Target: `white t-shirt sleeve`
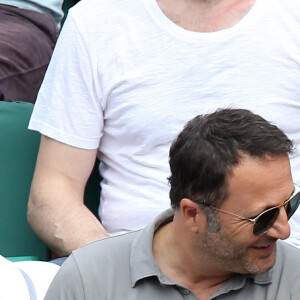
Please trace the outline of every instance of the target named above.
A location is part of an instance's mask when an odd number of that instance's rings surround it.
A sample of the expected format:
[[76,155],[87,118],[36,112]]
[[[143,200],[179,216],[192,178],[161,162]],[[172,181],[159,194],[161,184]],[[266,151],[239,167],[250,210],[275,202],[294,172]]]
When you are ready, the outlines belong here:
[[98,81],[97,62],[95,57],[93,57],[93,52],[88,49],[83,36],[81,35],[71,14],[70,13],[61,33],[55,48],[52,58],[41,87],[29,125],[29,129],[35,130],[45,135],[72,146],[87,149],[94,149],[98,148],[100,139],[102,135],[103,123],[103,111],[101,103],[102,95],[101,86]]

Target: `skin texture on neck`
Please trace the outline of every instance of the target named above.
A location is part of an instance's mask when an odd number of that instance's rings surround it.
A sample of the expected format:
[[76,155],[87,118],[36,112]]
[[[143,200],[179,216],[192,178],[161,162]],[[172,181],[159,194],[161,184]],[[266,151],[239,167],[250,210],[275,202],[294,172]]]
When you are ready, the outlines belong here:
[[204,264],[209,261],[205,259],[201,262],[201,266],[199,269],[200,264],[191,257],[190,246],[190,236],[185,233],[185,229],[178,225],[182,222],[183,217],[179,211],[175,214],[173,222],[169,223],[158,229],[155,233],[153,241],[153,254],[161,270],[167,277],[189,289],[196,295],[198,300],[205,300],[216,291],[232,276],[232,272],[217,274],[210,264]]
[[255,2],[255,0],[173,0],[157,0],[158,5],[166,16],[177,25],[187,30],[199,32],[211,32],[218,31],[232,27],[240,21],[250,10]]
[[[267,232],[260,236],[253,235],[253,223],[227,214],[216,214],[221,223],[221,229],[217,232],[207,230],[207,218],[201,207],[190,199],[181,199],[180,207],[175,212],[173,222],[163,226],[156,231],[153,241],[153,254],[159,266],[164,274],[176,282],[190,289],[200,300],[208,298],[226,282],[234,273],[249,274],[261,274],[270,269],[275,264],[276,250],[276,240],[285,239],[290,235],[290,230],[285,209],[281,208],[278,217],[273,225]],[[229,198],[219,207],[248,218],[258,215],[266,209],[284,203],[292,194],[294,187],[291,175],[289,160],[287,156],[256,158],[245,156],[234,166],[229,174]]]

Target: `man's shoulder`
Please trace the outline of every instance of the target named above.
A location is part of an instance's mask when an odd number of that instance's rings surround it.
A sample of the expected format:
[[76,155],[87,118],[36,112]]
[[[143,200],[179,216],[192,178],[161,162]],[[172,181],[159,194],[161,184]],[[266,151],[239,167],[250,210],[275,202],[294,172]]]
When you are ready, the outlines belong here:
[[99,241],[93,242],[72,252],[72,254],[61,267],[64,269],[64,278],[71,276],[73,273],[77,273],[87,295],[94,294],[105,295],[116,289],[115,282],[122,281],[122,285],[126,283],[127,286],[131,286],[131,278],[130,261],[132,245],[134,243],[137,232],[132,232],[130,233],[107,238]]
[[69,10],[67,21],[68,23],[68,17],[75,24],[77,29],[85,40],[90,40],[97,43],[95,45],[104,44],[105,48],[101,50],[103,56],[104,49],[111,49],[110,42],[115,40],[116,36],[119,40],[128,30],[128,26],[133,26],[132,28],[136,27],[136,22],[140,24],[143,20],[144,5],[143,1],[125,0],[82,0]]
[[86,251],[97,251],[97,254],[100,250],[101,251],[105,252],[105,248],[109,248],[113,246],[127,247],[131,245],[136,236],[140,231],[141,230],[136,230],[138,231],[134,231],[123,234],[112,236],[111,236],[107,238],[92,242],[72,252],[75,253],[80,253]]
[[294,19],[300,21],[299,15],[300,9],[299,1],[297,0],[289,0],[285,1],[279,0],[273,1],[275,0],[268,0],[268,3],[264,3],[272,10],[279,11],[284,15],[292,19]]
[[100,7],[104,9],[113,9],[118,5],[116,4],[122,5],[122,3],[125,3],[131,1],[131,0],[87,0],[81,0],[81,1],[77,3],[77,5],[72,8],[72,11],[76,11],[77,10],[79,11],[83,9],[85,10],[86,9],[90,11],[91,13],[95,10],[92,8],[96,8]]
[[[99,19],[100,15],[104,19],[109,21],[107,25],[112,24],[115,18],[119,18],[129,14],[133,17],[135,16],[131,15],[137,10],[143,6],[143,1],[125,0],[82,0],[75,5],[75,6],[70,9],[70,13],[76,16],[77,19],[84,18],[91,18],[96,20],[101,23],[102,19]],[[118,22],[116,26],[122,25]],[[111,17],[112,19],[108,19]]]
[[118,262],[118,259],[123,260],[130,256],[131,248],[132,244],[135,238],[139,231],[132,232],[116,236],[109,237],[102,240],[96,241],[86,245],[76,250],[72,253],[77,263],[86,266],[90,263],[96,262],[99,264],[104,265]]

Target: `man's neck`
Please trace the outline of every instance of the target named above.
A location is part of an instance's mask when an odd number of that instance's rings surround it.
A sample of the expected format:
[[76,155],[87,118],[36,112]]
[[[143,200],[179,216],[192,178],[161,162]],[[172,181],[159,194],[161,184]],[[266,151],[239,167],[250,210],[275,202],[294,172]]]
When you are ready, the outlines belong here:
[[167,17],[179,26],[190,31],[205,32],[212,32],[221,30],[232,27],[237,23],[249,12],[255,1],[256,0],[156,0],[161,9]]
[[[214,267],[210,265],[209,261],[199,259],[199,255],[194,255],[191,251],[191,246],[188,241],[188,239],[185,240],[185,235],[181,233],[179,228],[175,228],[174,223],[171,222],[163,226],[156,231],[153,240],[153,254],[163,274],[175,282],[191,290],[196,295],[198,300],[205,300],[222,286],[233,274],[218,273],[218,270],[214,271]],[[178,236],[182,236],[183,237],[179,239]]]

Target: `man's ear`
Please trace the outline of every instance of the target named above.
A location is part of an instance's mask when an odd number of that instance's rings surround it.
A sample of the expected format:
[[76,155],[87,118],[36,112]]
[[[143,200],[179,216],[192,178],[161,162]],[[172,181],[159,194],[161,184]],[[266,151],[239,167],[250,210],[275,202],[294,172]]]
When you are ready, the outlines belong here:
[[199,207],[199,205],[190,199],[186,198],[185,198],[181,200],[180,205],[181,212],[184,219],[187,227],[191,232],[198,233],[200,228],[206,223],[206,217],[202,210]]

